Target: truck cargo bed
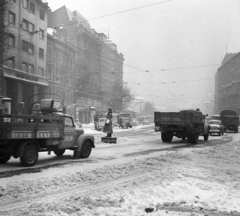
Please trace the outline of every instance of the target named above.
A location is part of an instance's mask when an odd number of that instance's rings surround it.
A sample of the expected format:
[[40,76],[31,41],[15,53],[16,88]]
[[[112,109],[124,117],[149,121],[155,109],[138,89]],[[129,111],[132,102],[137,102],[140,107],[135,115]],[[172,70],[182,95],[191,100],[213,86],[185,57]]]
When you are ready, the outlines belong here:
[[155,125],[181,125],[198,124],[204,124],[204,116],[200,113],[193,112],[189,111],[182,111],[180,112],[154,112],[154,117]]

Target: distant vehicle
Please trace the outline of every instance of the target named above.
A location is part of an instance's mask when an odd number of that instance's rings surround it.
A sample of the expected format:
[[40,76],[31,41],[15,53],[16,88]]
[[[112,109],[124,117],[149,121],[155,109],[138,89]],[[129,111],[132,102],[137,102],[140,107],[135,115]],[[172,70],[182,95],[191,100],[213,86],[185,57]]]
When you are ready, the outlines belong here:
[[235,131],[233,132],[238,133],[239,119],[239,117],[235,111],[231,110],[223,110],[222,112],[221,110],[220,117],[222,122],[224,126],[225,131],[229,130],[231,131]]
[[210,128],[209,131],[210,136],[211,135],[215,133],[217,133],[219,136],[224,134],[224,127],[221,121],[222,120],[212,120],[208,121],[208,123]]
[[146,125],[150,125],[150,121],[147,119],[143,120],[143,123],[141,124]]
[[120,113],[117,118],[118,118],[119,129],[120,128],[125,128],[127,129],[132,127],[131,122],[130,114],[128,113]]
[[106,118],[99,118],[98,122],[96,124],[96,130],[100,131],[103,130],[104,124],[105,126]]
[[213,120],[221,120],[220,115],[219,114],[215,114],[210,118]]

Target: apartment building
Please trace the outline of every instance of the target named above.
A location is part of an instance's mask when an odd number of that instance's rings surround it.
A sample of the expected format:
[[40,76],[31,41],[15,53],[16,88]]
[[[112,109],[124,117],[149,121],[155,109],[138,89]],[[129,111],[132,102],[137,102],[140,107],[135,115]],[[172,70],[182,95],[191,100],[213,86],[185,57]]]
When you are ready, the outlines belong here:
[[47,18],[48,4],[43,2],[42,0],[7,0],[4,2],[7,6],[4,12],[4,23],[5,29],[1,29],[0,34],[6,34],[5,40],[6,44],[0,54],[0,58],[3,65],[2,68],[2,79],[3,83],[1,93],[2,97],[7,97],[12,99],[12,113],[18,113],[18,102],[24,102],[24,114],[28,111],[29,105],[33,100],[37,100],[44,96],[48,86],[48,82],[46,76],[46,59],[47,37],[46,31],[47,29]]

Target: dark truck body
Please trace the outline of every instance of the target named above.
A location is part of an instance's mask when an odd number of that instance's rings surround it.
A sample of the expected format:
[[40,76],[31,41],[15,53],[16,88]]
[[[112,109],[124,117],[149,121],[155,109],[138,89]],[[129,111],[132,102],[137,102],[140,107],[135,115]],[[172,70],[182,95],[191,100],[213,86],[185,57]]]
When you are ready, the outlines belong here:
[[163,142],[171,142],[173,137],[174,136],[179,137],[177,138],[187,139],[189,143],[196,144],[198,141],[199,134],[200,135],[204,136],[204,141],[208,140],[209,134],[209,126],[205,124],[205,115],[198,111],[192,110],[182,110],[184,111],[176,112],[154,112],[154,116],[155,130],[157,132],[161,132],[161,137]]
[[53,100],[49,99],[45,99],[43,104],[50,104],[49,109],[41,110],[38,114],[30,115],[22,115],[0,114],[0,164],[6,163],[11,157],[17,158],[19,157],[23,166],[32,166],[36,164],[38,160],[38,152],[48,151],[49,155],[52,150],[57,156],[62,156],[67,148],[74,151],[73,158],[87,158],[91,153],[91,149],[94,148],[94,137],[89,134],[84,134],[84,130],[76,126],[72,117],[66,114],[54,111],[52,111]]
[[239,119],[239,117],[235,111],[231,110],[224,110],[220,112],[220,118],[224,127],[225,133],[227,130],[234,131],[236,133],[238,133]]

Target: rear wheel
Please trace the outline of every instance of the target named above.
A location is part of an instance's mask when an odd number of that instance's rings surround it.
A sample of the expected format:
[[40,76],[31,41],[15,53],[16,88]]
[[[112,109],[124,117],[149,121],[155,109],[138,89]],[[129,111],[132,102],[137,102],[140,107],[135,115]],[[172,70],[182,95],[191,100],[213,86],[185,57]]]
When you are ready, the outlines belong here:
[[91,141],[87,140],[85,141],[83,142],[85,143],[83,143],[80,155],[81,158],[88,158],[90,156],[92,149],[92,145]]
[[173,134],[169,132],[162,132],[161,134],[161,138],[163,142],[171,142],[173,137]]
[[0,154],[0,164],[3,164],[9,161],[11,157],[11,155],[9,154]]
[[187,138],[188,142],[193,144],[197,144],[199,135],[198,132],[194,132],[196,133],[189,134]]
[[23,166],[29,167],[30,166],[34,166],[38,160],[38,150],[37,146],[33,144],[28,144],[30,145],[25,146],[23,153],[23,154],[20,158],[20,160]]
[[57,156],[61,156],[65,153],[65,149],[58,149],[54,151],[54,154]]

